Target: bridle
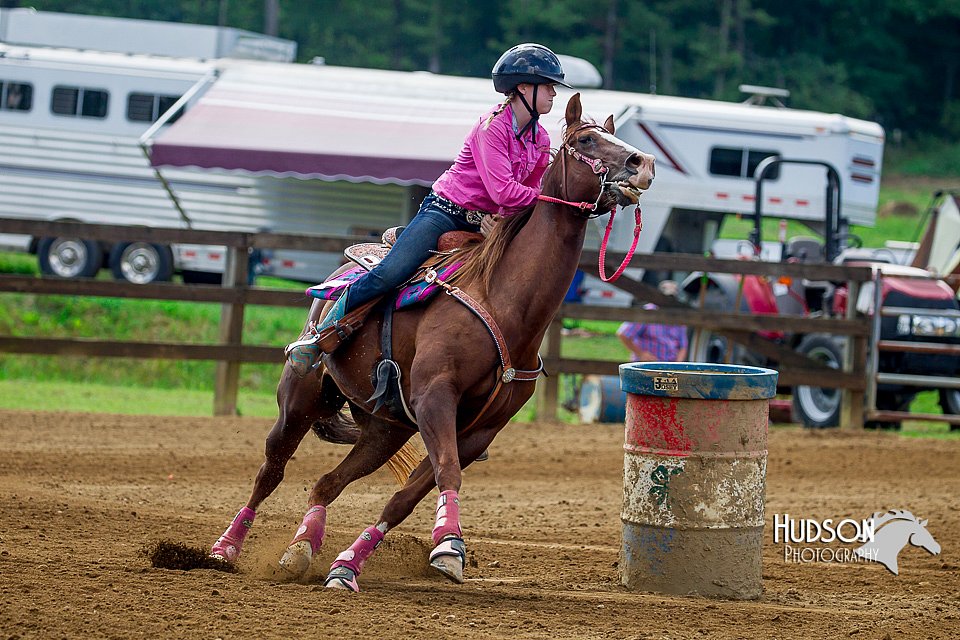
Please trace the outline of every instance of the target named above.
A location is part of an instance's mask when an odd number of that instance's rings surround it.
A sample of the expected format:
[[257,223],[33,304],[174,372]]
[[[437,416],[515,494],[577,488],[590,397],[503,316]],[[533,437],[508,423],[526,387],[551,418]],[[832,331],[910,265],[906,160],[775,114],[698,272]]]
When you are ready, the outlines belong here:
[[565,160],[567,155],[590,166],[599,183],[599,193],[594,203],[576,202],[544,195],[538,195],[539,200],[565,205],[575,208],[579,217],[593,219],[608,213],[610,214],[599,253],[598,273],[603,282],[612,282],[619,278],[629,263],[636,249],[642,227],[642,213],[638,202],[635,209],[635,226],[632,244],[623,261],[613,275],[608,278],[605,273],[605,253],[615,217],[616,205],[605,211],[599,211],[599,200],[603,197],[604,187],[614,182],[606,180],[608,169],[600,158],[591,158],[581,153],[572,146],[569,141],[582,131],[590,129],[604,130],[601,126],[593,123],[581,123],[566,135],[562,147],[559,151],[561,167],[561,195],[567,199],[566,176],[567,172]]
[[603,161],[598,158],[589,158],[578,151],[568,142],[582,131],[589,129],[603,130],[601,126],[590,123],[581,123],[573,130],[567,133],[561,149],[558,150],[561,167],[561,194],[567,199],[566,175],[567,173],[565,160],[568,155],[590,166],[594,174],[598,177],[599,185],[598,195],[594,203],[584,202],[576,202],[540,194],[537,199],[549,202],[571,206],[578,210],[578,216],[591,219],[604,215],[610,211],[599,211],[599,202],[603,195],[604,186],[609,183],[604,180],[609,169],[603,165]]

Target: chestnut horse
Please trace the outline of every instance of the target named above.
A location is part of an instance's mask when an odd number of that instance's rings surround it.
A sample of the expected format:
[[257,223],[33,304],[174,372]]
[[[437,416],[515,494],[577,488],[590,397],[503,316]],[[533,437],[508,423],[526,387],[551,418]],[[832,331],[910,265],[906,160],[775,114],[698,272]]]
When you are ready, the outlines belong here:
[[[533,393],[539,363],[538,348],[574,277],[584,241],[587,217],[583,204],[592,203],[600,213],[635,203],[654,178],[654,158],[615,138],[612,115],[602,126],[583,121],[579,93],[567,102],[564,140],[544,179],[541,199],[532,209],[500,221],[488,239],[460,254],[465,263],[456,286],[481,304],[503,336],[499,348],[471,309],[446,294],[393,316],[394,359],[400,366],[400,383],[409,412],[373,407],[371,373],[380,357],[381,321],[371,319],[303,379],[285,365],[278,389],[279,418],[266,439],[265,456],[248,502],[210,551],[213,556],[235,563],[257,508],[280,484],[287,463],[311,427],[323,440],[354,445],[337,467],[317,480],[307,500],[310,507],[279,565],[294,577],[303,576],[323,541],[327,508],[349,484],[390,462],[405,483],[389,500],[375,525],[370,527],[333,564],[325,585],[358,591],[357,576],[388,530],[400,524],[435,486],[440,489],[431,565],[453,581],[462,583],[465,553],[459,519],[460,470],[475,461]],[[414,421],[429,456],[407,467]],[[309,319],[315,320],[321,312],[316,300]],[[522,371],[512,380],[511,358]],[[340,412],[346,402],[354,421]]]

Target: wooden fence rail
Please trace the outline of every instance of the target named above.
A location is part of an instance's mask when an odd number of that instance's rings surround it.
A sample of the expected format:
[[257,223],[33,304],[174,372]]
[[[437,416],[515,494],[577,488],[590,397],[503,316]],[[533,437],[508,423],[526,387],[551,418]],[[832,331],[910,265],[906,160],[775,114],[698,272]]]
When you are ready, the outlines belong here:
[[[241,338],[245,305],[299,306],[307,309],[310,301],[297,291],[252,287],[247,284],[248,254],[252,248],[290,249],[338,252],[364,237],[227,232],[0,219],[0,233],[82,238],[96,240],[220,245],[227,247],[227,264],[222,286],[158,283],[143,285],[101,280],[73,280],[0,274],[0,291],[46,295],[97,296],[188,301],[221,304],[219,344],[156,343],[67,338],[42,343],[31,337],[0,336],[0,353],[213,360],[217,362],[214,402],[215,415],[236,414],[240,364],[282,362],[282,345],[246,345]],[[692,308],[626,275],[615,284],[640,300],[658,303],[659,309],[597,307],[564,303],[548,332],[543,360],[551,374],[616,374],[618,362],[561,358],[561,323],[564,318],[680,324],[715,332],[779,362],[781,384],[827,384],[846,390],[848,406],[859,406],[865,386],[864,355],[871,328],[868,318],[835,319],[772,315],[756,316],[734,312],[720,313]],[[785,276],[846,283],[855,294],[861,283],[873,279],[870,268],[822,265],[778,264],[709,258],[694,255],[656,254],[635,256],[630,266],[657,270]],[[840,372],[795,353],[791,348],[758,337],[757,331],[819,332],[847,336],[853,347],[846,350],[850,356]],[[538,406],[543,418],[556,416],[559,382],[555,375],[540,386]],[[583,251],[581,265],[588,272],[596,270],[597,252]],[[844,417],[855,425],[862,422],[862,415],[851,409]],[[624,255],[607,254],[611,272]]]

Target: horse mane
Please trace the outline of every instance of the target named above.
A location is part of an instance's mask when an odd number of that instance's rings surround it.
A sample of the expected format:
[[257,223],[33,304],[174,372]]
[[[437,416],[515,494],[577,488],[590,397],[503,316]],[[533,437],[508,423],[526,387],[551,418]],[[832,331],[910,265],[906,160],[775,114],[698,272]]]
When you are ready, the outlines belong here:
[[484,240],[466,246],[455,255],[455,259],[464,263],[450,280],[452,285],[463,286],[470,284],[479,284],[485,295],[492,286],[496,267],[510,243],[514,240],[530,218],[534,209],[534,204],[516,214],[505,218],[495,226],[493,232]]

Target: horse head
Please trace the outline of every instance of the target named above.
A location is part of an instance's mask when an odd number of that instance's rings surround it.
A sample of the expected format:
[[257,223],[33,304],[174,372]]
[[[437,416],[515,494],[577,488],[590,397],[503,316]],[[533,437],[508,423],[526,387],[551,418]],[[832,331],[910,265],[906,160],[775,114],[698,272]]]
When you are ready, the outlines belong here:
[[[577,199],[598,204],[595,212],[604,213],[618,206],[636,205],[642,192],[650,187],[655,175],[655,160],[653,156],[642,152],[614,136],[615,130],[612,114],[602,125],[584,121],[579,93],[572,96],[568,102],[565,115],[566,123],[563,142],[559,150],[562,169],[561,193],[565,199]],[[568,168],[565,161],[566,155],[582,162],[572,162]]]
[[927,520],[919,521],[911,512],[904,510],[891,510],[884,513],[880,512],[874,513],[871,519],[874,530],[874,539],[854,551],[858,556],[884,564],[893,574],[898,575],[898,554],[907,543],[920,547],[935,555],[940,553],[941,548],[926,528]]

